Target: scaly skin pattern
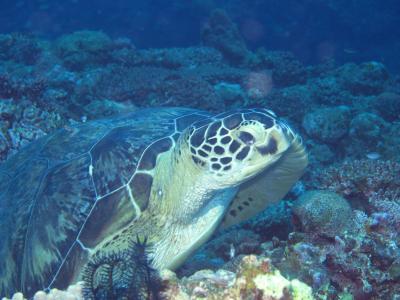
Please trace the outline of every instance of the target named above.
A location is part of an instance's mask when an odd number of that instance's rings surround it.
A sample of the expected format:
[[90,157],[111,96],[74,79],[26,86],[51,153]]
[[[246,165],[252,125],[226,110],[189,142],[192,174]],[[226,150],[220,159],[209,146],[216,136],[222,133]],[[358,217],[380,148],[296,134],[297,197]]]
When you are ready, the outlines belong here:
[[[192,253],[207,240],[218,226],[230,226],[246,219],[264,209],[268,201],[279,201],[301,174],[307,163],[306,154],[300,138],[282,121],[267,109],[245,109],[232,111],[212,116],[206,112],[181,108],[159,108],[142,110],[111,119],[94,121],[71,128],[65,128],[31,145],[1,166],[0,175],[7,181],[0,185],[0,201],[13,212],[0,218],[4,240],[0,247],[3,258],[0,262],[0,296],[8,296],[19,291],[31,297],[39,289],[65,288],[82,278],[95,299],[128,299],[134,290],[146,290],[147,280],[137,282],[138,276],[134,276],[135,270],[144,270],[141,275],[149,277],[150,269],[176,269]],[[136,241],[148,241],[144,251]],[[11,215],[16,215],[15,222],[11,222]]]
[[[158,156],[151,189],[149,204],[141,216],[99,245],[96,249],[89,264],[95,260],[98,272],[92,271],[93,277],[85,278],[87,286],[95,287],[96,291],[108,290],[108,295],[121,284],[119,277],[114,275],[126,273],[126,268],[132,263],[130,255],[120,253],[128,253],[136,239],[147,240],[149,245],[147,252],[151,265],[157,269],[175,269],[194,251],[208,239],[221,222],[230,203],[242,183],[251,179],[276,162],[290,146],[290,133],[287,127],[277,124],[274,118],[268,115],[255,114],[261,120],[244,119],[244,114],[238,114],[237,118],[224,123],[225,118],[216,117],[206,125],[196,124],[186,129],[180,137],[174,148]],[[110,263],[114,258],[117,262],[110,267]],[[101,272],[102,267],[108,272]],[[107,283],[102,287],[102,281]]]

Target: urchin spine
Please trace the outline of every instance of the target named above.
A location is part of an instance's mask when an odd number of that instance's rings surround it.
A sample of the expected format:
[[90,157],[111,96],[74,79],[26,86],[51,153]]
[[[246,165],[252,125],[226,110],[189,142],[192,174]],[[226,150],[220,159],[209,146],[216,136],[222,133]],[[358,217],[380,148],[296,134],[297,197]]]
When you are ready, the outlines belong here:
[[82,278],[84,283],[83,290],[84,299],[93,300],[114,299],[139,300],[146,299],[156,300],[161,299],[162,284],[158,273],[152,266],[147,254],[148,245],[146,238],[141,242],[138,237],[136,241],[132,241],[127,249],[115,252],[107,255],[101,254],[94,254],[82,272]]

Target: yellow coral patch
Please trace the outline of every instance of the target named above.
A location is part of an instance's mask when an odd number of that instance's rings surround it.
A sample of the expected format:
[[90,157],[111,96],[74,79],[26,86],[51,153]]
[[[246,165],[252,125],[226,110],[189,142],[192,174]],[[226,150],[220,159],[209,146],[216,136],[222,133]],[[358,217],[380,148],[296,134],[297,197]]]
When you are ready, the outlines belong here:
[[293,298],[295,300],[313,300],[312,291],[311,287],[300,281],[296,279],[290,281],[283,277],[278,270],[271,273],[257,275],[253,280],[257,288],[258,289],[263,291],[264,296],[268,296],[274,299],[280,299],[284,297],[283,290],[287,289]]

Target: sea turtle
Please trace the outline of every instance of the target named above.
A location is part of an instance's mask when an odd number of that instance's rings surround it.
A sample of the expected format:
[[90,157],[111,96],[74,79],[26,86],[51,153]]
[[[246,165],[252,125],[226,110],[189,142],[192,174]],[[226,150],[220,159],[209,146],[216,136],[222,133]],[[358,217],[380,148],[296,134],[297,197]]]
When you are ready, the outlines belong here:
[[[112,258],[116,251],[129,247],[134,239],[147,239],[149,245],[148,254],[155,269],[176,269],[196,249],[207,240],[218,226],[226,227],[248,218],[265,208],[268,204],[281,198],[301,175],[307,164],[307,156],[300,137],[283,121],[268,109],[245,109],[216,114],[185,108],[155,108],[138,110],[123,116],[66,127],[29,145],[0,166],[0,296],[9,296],[18,291],[30,296],[37,290],[55,287],[64,288],[79,279],[83,267],[94,257]],[[108,278],[112,285],[115,277]]]

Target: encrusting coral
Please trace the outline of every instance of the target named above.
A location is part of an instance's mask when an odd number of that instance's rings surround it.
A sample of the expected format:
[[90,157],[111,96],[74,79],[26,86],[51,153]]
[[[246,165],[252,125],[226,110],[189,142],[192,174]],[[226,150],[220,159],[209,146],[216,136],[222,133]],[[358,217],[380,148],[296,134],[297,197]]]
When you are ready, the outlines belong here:
[[289,280],[282,276],[280,272],[274,268],[268,258],[254,255],[237,257],[236,273],[221,269],[217,271],[205,270],[197,272],[189,277],[178,280],[174,274],[170,272],[164,272],[163,276],[166,288],[163,294],[167,299],[177,299],[184,300],[194,299],[217,300],[239,299],[248,300],[258,299],[261,300],[276,300],[280,299],[297,300],[309,300],[313,299],[311,287],[296,279]]
[[[88,288],[84,286],[82,291],[82,285],[88,284],[81,282],[73,286],[69,287],[67,291],[52,290],[47,294],[41,291],[36,293],[33,300],[54,300],[58,299],[73,300],[94,299],[132,299],[136,300],[143,299],[187,300],[192,299],[217,300],[239,299],[248,300],[258,299],[259,300],[277,300],[281,299],[294,300],[313,300],[311,287],[296,279],[291,280],[287,279],[276,269],[272,265],[269,259],[265,257],[259,257],[252,255],[239,257],[236,268],[236,273],[222,269],[215,272],[210,270],[206,270],[200,271],[188,277],[178,279],[174,273],[167,270],[161,272],[163,291],[158,294],[154,294],[138,295],[133,293],[125,296],[119,295],[98,295],[94,298],[90,291],[84,291]],[[12,300],[24,300],[23,295],[19,293],[13,296]],[[140,277],[143,273],[134,273],[140,281],[144,279]]]

